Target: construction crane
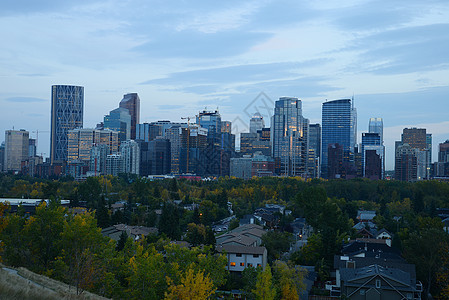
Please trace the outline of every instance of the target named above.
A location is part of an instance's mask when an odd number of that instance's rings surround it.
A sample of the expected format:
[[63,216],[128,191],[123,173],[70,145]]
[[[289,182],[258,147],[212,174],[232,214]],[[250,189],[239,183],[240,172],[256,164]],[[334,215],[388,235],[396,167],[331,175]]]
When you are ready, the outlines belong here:
[[189,146],[190,138],[190,119],[194,117],[181,117],[182,121],[183,120],[187,119],[187,153],[186,162],[187,160],[186,167],[186,173],[189,173],[189,168],[190,160],[189,162],[190,145]]
[[37,151],[38,144],[39,132],[44,133],[48,133],[51,131],[45,130],[35,130],[37,131],[32,131],[32,133],[36,133],[36,143],[35,141],[36,153]]

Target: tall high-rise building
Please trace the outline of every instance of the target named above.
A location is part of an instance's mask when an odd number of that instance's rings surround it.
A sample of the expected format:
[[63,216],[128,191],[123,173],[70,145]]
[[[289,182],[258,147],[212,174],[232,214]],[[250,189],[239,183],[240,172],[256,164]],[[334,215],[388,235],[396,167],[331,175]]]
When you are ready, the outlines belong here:
[[187,124],[185,123],[179,123],[166,130],[165,135],[166,138],[170,141],[171,163],[171,173],[175,174],[179,174],[180,170],[179,168],[180,164],[181,139],[181,132],[182,128],[187,128]]
[[262,116],[261,117],[260,113],[256,112],[252,117],[250,120],[250,133],[256,133],[264,128],[265,128],[265,123]]
[[113,110],[107,115],[104,117],[103,128],[118,132],[119,143],[131,139],[131,116],[129,113],[128,109],[122,108],[119,107]]
[[102,144],[97,144],[92,147],[90,157],[90,161],[89,170],[96,176],[103,174],[106,174],[106,161],[107,157],[110,153],[108,145]]
[[208,133],[207,129],[201,127],[197,125],[190,125],[190,128],[180,128],[181,138],[180,144],[181,143],[179,155],[179,173],[192,173],[203,176],[208,174],[206,169],[209,165],[203,165],[201,155],[206,148],[207,150],[208,143],[207,139]]
[[232,122],[230,121],[221,121],[221,131],[222,133],[226,133],[231,134],[232,132]]
[[129,140],[124,142],[120,146],[120,153],[122,158],[123,164],[123,172],[126,173],[136,174],[139,175],[140,173],[140,152],[139,143],[133,140]]
[[4,166],[4,171],[21,171],[21,161],[28,159],[29,145],[29,132],[24,130],[5,130],[5,143]]
[[199,113],[196,118],[196,124],[197,124],[203,128],[206,128],[208,131],[208,137],[214,137],[221,133],[221,117],[218,111],[219,110],[211,111],[207,111],[206,110],[199,112]]
[[444,177],[449,176],[449,139],[444,142],[439,144],[438,155],[438,161],[433,164],[434,168],[433,172],[433,176],[439,176],[437,177],[446,176]]
[[383,144],[383,119],[381,118],[370,118],[369,121],[369,133],[378,133],[382,144]]
[[430,175],[431,155],[432,146],[431,145],[431,134],[427,134],[426,129],[424,128],[404,128],[402,135],[402,143],[407,144],[412,148],[417,149],[417,180],[429,179]]
[[309,148],[308,167],[308,171],[311,177],[318,178],[320,173],[319,171],[320,167],[321,145],[321,128],[320,124],[309,124]]
[[396,143],[395,160],[395,178],[396,180],[413,182],[418,180],[417,172],[418,160],[418,155],[419,149],[412,147],[407,143],[398,142],[400,143]]
[[136,140],[141,140],[147,142],[148,142],[155,139],[156,137],[163,136],[163,127],[157,124],[151,123],[143,123],[141,124],[137,124],[136,131]]
[[123,108],[128,109],[129,113],[131,117],[131,136],[130,138],[134,140],[136,139],[136,128],[138,123],[139,125],[140,121],[140,99],[137,93],[129,93],[124,95],[119,105],[120,108]]
[[29,141],[28,155],[29,157],[33,157],[37,155],[37,148],[36,139],[34,139],[30,138]]
[[354,151],[357,141],[357,115],[353,99],[341,99],[324,102],[322,108],[322,133],[321,176],[324,178],[328,178],[328,153],[329,145],[338,144],[342,147],[344,165],[348,165],[354,162]]
[[108,154],[112,154],[118,152],[118,132],[109,130],[99,130],[88,128],[82,129],[76,129],[68,131],[68,162],[69,164],[73,163],[77,161],[83,161],[87,164],[91,159],[91,149],[96,145],[107,145],[109,152]]
[[255,133],[240,133],[240,155],[252,155],[257,152],[261,152],[264,156],[271,156],[271,151],[270,132],[270,128],[263,128]]
[[[381,179],[385,178],[384,177],[385,169],[385,149],[383,137],[383,119],[381,118],[370,118],[369,123],[369,133],[376,133],[379,135],[380,141],[380,147],[374,149],[370,147],[367,148],[367,150],[376,150],[376,153],[380,156],[381,160]],[[363,170],[365,170],[365,155],[363,145],[363,140],[362,142],[362,156],[363,160],[362,162],[363,166]],[[370,161],[374,161],[373,157]]]
[[231,129],[231,124],[229,121],[229,130],[227,129],[223,131],[222,127],[223,123],[221,120],[221,116],[217,110],[213,111],[204,111],[199,112],[196,118],[196,124],[202,128],[207,130],[207,144],[205,148],[201,150],[199,160],[200,168],[197,173],[198,175],[207,176],[222,176],[229,175],[229,169],[230,159],[233,155],[235,150],[235,136],[229,132]]
[[439,144],[438,161],[439,162],[448,163],[449,161],[449,140],[447,140],[444,142]]
[[[369,132],[371,133],[362,133],[362,138],[361,153],[363,176],[365,177],[369,177],[373,179],[383,179],[383,170],[382,166],[384,165],[384,158],[385,148],[382,143],[379,133]],[[368,158],[371,163],[375,163],[377,167],[377,163],[374,156],[371,152],[369,159],[367,155],[367,151],[374,151],[379,157],[381,161],[381,171],[378,173],[376,167],[368,166]],[[381,174],[380,178],[374,178],[377,173]],[[368,174],[366,171],[367,167],[369,170]]]
[[309,123],[308,119],[304,118],[302,114],[302,103],[298,98],[286,97],[281,97],[275,104],[275,109],[271,124],[272,151],[273,157],[280,162],[279,175],[286,176],[297,176],[310,177],[307,173],[307,167],[309,142],[308,135]]
[[5,158],[4,160],[5,156],[5,142],[2,142],[0,145],[0,172],[5,171],[4,168]]
[[83,127],[84,88],[80,86],[60,85],[52,85],[51,110],[51,134],[50,157],[50,162],[53,166],[54,163],[66,163],[68,158],[68,131],[74,129]]
[[114,154],[107,155],[106,162],[106,174],[109,175],[117,176],[119,173],[123,173],[124,171],[124,165],[122,155],[118,153]]
[[162,138],[156,138],[148,143],[149,160],[150,162],[149,175],[163,175],[170,174],[171,170],[171,161],[170,140]]

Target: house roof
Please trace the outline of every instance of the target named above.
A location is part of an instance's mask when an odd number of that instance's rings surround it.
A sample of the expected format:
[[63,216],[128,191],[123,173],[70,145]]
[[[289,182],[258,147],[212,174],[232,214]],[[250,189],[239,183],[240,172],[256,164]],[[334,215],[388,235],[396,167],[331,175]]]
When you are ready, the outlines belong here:
[[262,230],[263,230],[263,227],[259,225],[255,224],[244,224],[246,225],[242,225],[232,230],[231,232],[240,232],[250,230],[254,228],[256,228]]
[[366,228],[367,225],[370,229],[371,230],[377,228],[376,224],[370,221],[366,222],[359,222],[353,226],[354,229],[359,230],[363,228]]
[[406,262],[403,258],[397,256],[393,257],[390,255],[383,253],[377,256],[361,257],[351,257],[335,255],[334,258],[334,268],[339,270],[346,268],[346,262],[351,261],[355,263],[355,268],[361,268],[372,265],[379,265],[383,267],[390,268],[395,268],[403,271],[411,275],[410,276],[411,280],[416,280],[416,269],[414,264],[410,264]]
[[228,239],[226,239],[220,242],[219,245],[225,245],[230,244],[237,245],[250,246],[255,245],[257,241],[254,238],[243,235],[239,235]]
[[393,247],[390,247],[384,243],[379,243],[378,240],[372,242],[368,239],[364,239],[363,241],[359,240],[353,241],[346,245],[344,245],[341,252],[344,254],[349,255],[353,255],[354,253],[371,252],[375,253],[376,252],[380,252],[393,253],[399,255],[400,255],[400,251]]
[[357,214],[357,219],[362,220],[371,220],[376,216],[376,212],[375,211],[365,210],[359,210]]
[[395,268],[387,268],[376,264],[360,268],[353,269],[347,268],[340,269],[341,280],[345,282],[345,284],[361,279],[373,277],[379,275],[386,279],[386,278],[391,279],[404,285],[408,286],[407,290],[416,290],[416,281],[412,280],[409,273],[403,271]]
[[267,251],[265,247],[254,247],[235,245],[221,245],[216,247],[217,252],[222,252],[238,254],[256,254],[263,255]]
[[158,229],[154,227],[136,226],[131,226],[124,224],[118,224],[103,229],[102,232],[103,235],[108,236],[117,241],[122,232],[126,232],[129,236],[134,237],[144,235],[142,236],[147,236],[151,234],[156,234],[158,233]]
[[382,229],[377,232],[377,236],[378,236],[383,233],[385,233],[391,236],[392,236],[390,232],[389,232],[384,228]]
[[257,228],[252,228],[252,229],[242,232],[243,235],[252,236],[259,238],[261,238],[266,232],[267,231]]

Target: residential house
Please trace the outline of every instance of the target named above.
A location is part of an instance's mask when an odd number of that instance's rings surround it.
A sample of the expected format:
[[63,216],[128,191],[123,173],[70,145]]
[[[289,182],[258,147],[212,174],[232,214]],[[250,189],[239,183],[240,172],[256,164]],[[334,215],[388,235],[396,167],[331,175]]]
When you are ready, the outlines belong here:
[[224,244],[226,245],[220,245],[216,247],[217,252],[224,253],[227,257],[228,264],[227,265],[227,270],[235,272],[242,272],[245,268],[250,267],[260,267],[264,268],[267,264],[267,251],[265,247],[244,246],[240,245]]
[[135,226],[131,226],[123,224],[118,224],[105,228],[101,231],[104,236],[107,236],[114,240],[118,241],[122,232],[125,232],[128,236],[134,240],[138,240],[142,238],[152,234],[157,235],[158,233],[158,229],[154,227]]
[[422,286],[416,284],[416,279],[411,276],[411,274],[395,268],[388,268],[376,264],[360,268],[344,268],[340,270],[341,276],[341,294],[345,299],[362,300],[378,300],[387,299],[385,300],[421,299]]
[[359,222],[364,222],[373,221],[374,217],[376,216],[376,212],[375,211],[365,210],[359,210],[357,214],[357,220],[361,221]]

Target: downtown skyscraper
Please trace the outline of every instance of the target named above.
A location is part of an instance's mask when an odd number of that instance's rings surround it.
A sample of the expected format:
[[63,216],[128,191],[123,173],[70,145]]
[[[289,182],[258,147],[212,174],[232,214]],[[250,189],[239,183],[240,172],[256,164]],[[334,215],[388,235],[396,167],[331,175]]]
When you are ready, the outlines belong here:
[[[322,145],[321,149],[322,153],[321,158],[321,177],[328,178],[328,172],[329,154],[328,156],[329,146],[331,149],[341,147],[343,156],[342,158],[341,173],[348,173],[349,169],[354,163],[354,151],[357,141],[357,115],[353,99],[338,99],[340,100],[325,101],[322,106]],[[335,147],[337,143],[339,147]]]
[[275,104],[275,110],[272,119],[271,137],[272,141],[272,150],[273,158],[278,161],[280,167],[278,171],[279,175],[284,176],[295,176],[310,177],[307,173],[308,145],[308,134],[309,120],[303,117],[302,112],[302,103],[298,98],[286,97],[281,97]]
[[68,158],[68,131],[74,129],[83,127],[84,88],[80,86],[62,85],[52,85],[51,108],[51,133],[50,156],[50,162],[53,166],[54,163],[66,163]]
[[131,117],[131,129],[130,138],[134,140],[136,139],[136,128],[138,123],[139,125],[140,121],[140,99],[137,93],[129,93],[124,95],[119,105],[120,108],[123,108],[128,109],[129,113]]

